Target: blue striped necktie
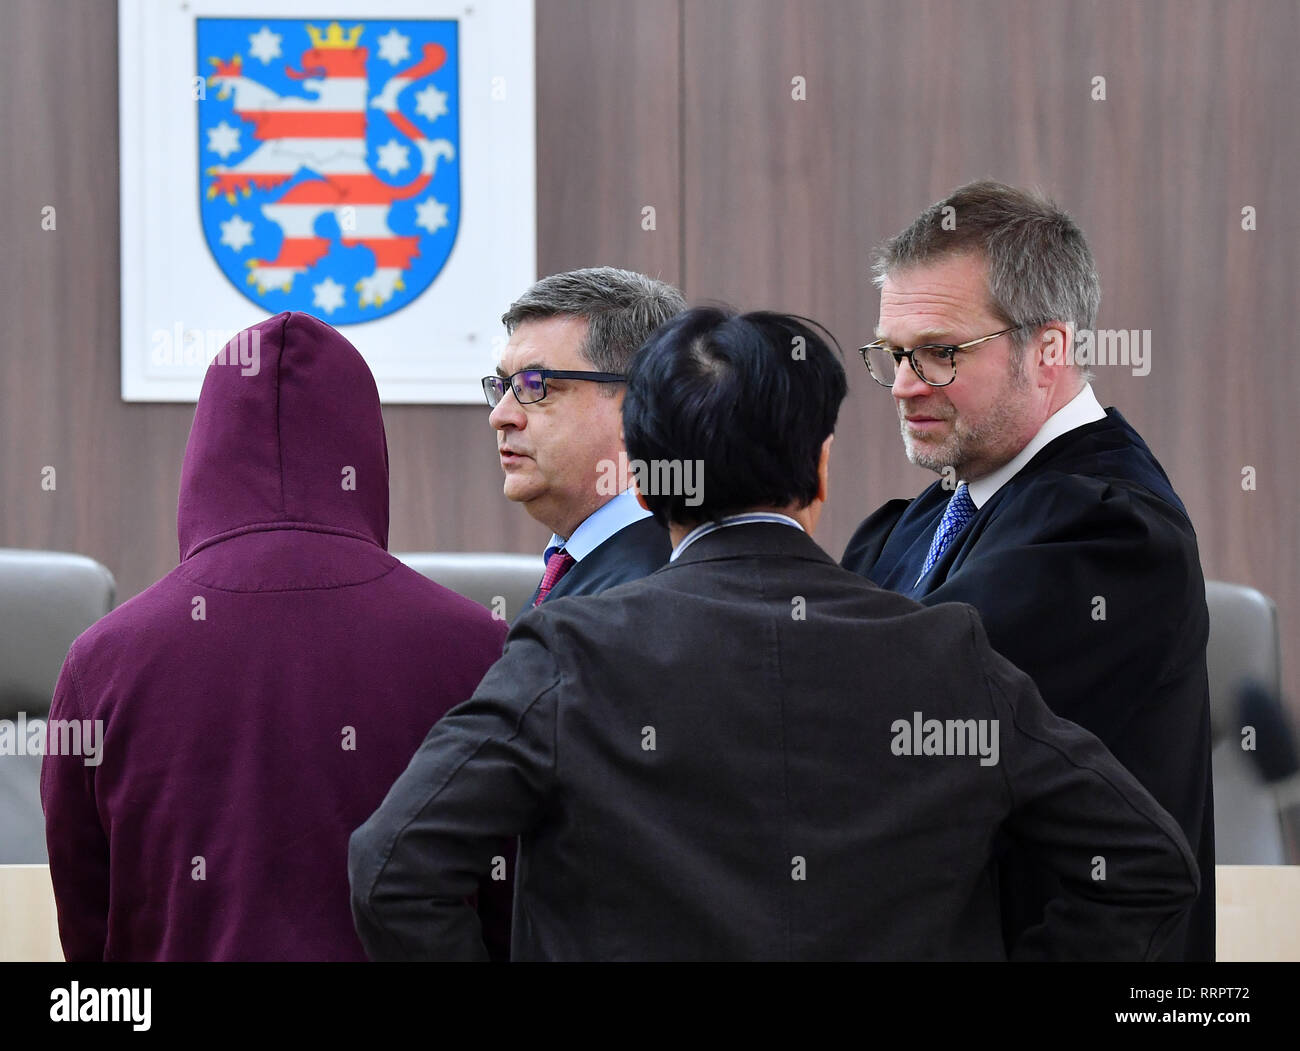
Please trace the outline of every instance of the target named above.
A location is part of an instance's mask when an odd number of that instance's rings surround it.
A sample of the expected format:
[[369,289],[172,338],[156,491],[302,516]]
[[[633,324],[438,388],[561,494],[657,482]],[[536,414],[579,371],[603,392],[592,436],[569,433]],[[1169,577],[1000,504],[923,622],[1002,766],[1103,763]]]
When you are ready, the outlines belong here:
[[918,581],[927,575],[955,538],[976,514],[976,508],[970,496],[967,484],[963,481],[958,486],[949,501],[934,535]]

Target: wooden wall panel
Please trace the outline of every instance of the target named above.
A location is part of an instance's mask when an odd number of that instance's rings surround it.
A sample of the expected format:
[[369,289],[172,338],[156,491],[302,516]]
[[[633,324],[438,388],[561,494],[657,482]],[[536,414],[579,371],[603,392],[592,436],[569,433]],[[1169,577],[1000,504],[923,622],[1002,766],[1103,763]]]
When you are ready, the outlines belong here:
[[[114,572],[124,601],[176,565],[175,508],[181,461],[193,413],[192,405],[124,404],[119,397],[119,291],[116,9],[108,0],[7,0],[7,32],[0,36],[0,123],[11,146],[0,153],[0,219],[4,249],[0,265],[0,315],[6,319],[0,365],[0,545],[73,550],[98,558]],[[679,6],[674,0],[606,5],[574,0],[539,0],[537,12],[539,274],[605,262],[679,280]],[[539,550],[548,533],[500,494],[502,478],[485,406],[386,406],[392,503],[390,545],[395,550]],[[41,207],[57,207],[57,230],[41,231]],[[41,468],[56,467],[56,491],[41,491]],[[644,205],[656,207],[656,231],[640,227]]]
[[[675,0],[595,5],[587,0],[538,0],[536,21],[537,87],[538,273],[543,275],[586,266],[617,265],[678,282],[680,247],[679,185],[678,6]],[[385,411],[392,468],[393,527],[390,546],[395,550],[540,550],[550,533],[501,495],[502,476],[485,407],[388,406]],[[642,207],[655,207],[655,231],[642,230]]]
[[[1286,428],[1300,386],[1291,328],[1300,262],[1300,222],[1292,203],[1300,156],[1294,113],[1299,91],[1300,8],[1284,0],[1238,3],[1185,0],[972,3],[965,0],[836,0],[791,5],[781,0],[711,0],[685,6],[685,265],[691,296],[804,312],[828,324],[845,347],[851,387],[833,450],[831,499],[818,539],[837,555],[864,514],[890,497],[916,494],[934,475],[906,464],[889,395],[870,381],[854,351],[873,329],[879,297],[869,281],[870,248],[956,185],[984,175],[1043,188],[1077,216],[1092,244],[1104,289],[1098,328],[1151,329],[1151,373],[1101,367],[1095,386],[1103,403],[1116,405],[1145,436],[1185,500],[1198,531],[1207,576],[1251,584],[1276,598],[1281,611],[1286,684],[1292,704],[1300,704],[1300,562],[1295,555],[1300,496],[1289,478],[1298,441]],[[807,101],[791,99],[793,76],[807,77]],[[1257,208],[1258,229],[1240,228],[1244,205]],[[1242,468],[1257,468],[1258,489],[1242,491]],[[1093,76],[1106,77],[1106,101],[1091,99]]]
[[[617,265],[679,284],[681,278],[679,35],[681,29],[679,0],[594,1],[590,0],[537,0],[538,117],[537,126],[539,273],[546,274],[595,265]],[[642,229],[642,208],[654,207],[655,230]]]
[[[801,311],[827,323],[846,349],[852,387],[833,455],[832,498],[819,539],[837,554],[862,515],[888,497],[916,493],[932,476],[905,463],[889,398],[862,371],[853,350],[874,326],[878,298],[868,278],[871,246],[958,183],[985,175],[1045,188],[1080,218],[1097,257],[1104,289],[1100,326],[1151,329],[1154,366],[1145,378],[1103,368],[1096,388],[1139,427],[1171,474],[1197,524],[1207,575],[1255,584],[1281,606],[1288,693],[1300,703],[1300,569],[1295,556],[1300,497],[1291,481],[1297,377],[1291,324],[1300,268],[1300,222],[1291,201],[1300,155],[1293,110],[1300,93],[1300,8],[1290,0],[647,0],[537,0],[538,272],[606,263],[642,270],[682,284],[691,299]],[[116,10],[108,0],[8,0],[0,51],[0,235],[0,317],[0,544],[84,551],[113,569],[124,600],[175,565],[175,489],[192,406],[123,404],[118,396],[118,235]],[[536,550],[544,530],[503,497],[486,408],[391,406],[385,409],[392,463],[393,548]],[[59,471],[56,493],[41,492],[40,471],[48,463]],[[58,230],[40,230],[41,207],[57,206]],[[1107,101],[1090,99],[1091,77],[1107,77]],[[1257,208],[1257,230],[1240,229],[1242,206]],[[791,99],[793,76],[807,77],[807,101]],[[1257,491],[1242,492],[1241,469],[1256,468]],[[642,208],[656,208],[656,230],[642,230]]]
[[[5,319],[0,374],[0,545],[62,549],[89,554],[110,567],[119,580],[119,599],[133,595],[176,562],[175,505],[180,461],[193,409],[189,406],[124,404],[119,399],[119,284],[116,12],[113,3],[62,2],[6,4],[6,31],[0,35],[0,123],[8,145],[0,154],[0,315]],[[55,491],[41,489],[42,468],[55,467]],[[41,230],[42,208],[55,207],[55,230]]]

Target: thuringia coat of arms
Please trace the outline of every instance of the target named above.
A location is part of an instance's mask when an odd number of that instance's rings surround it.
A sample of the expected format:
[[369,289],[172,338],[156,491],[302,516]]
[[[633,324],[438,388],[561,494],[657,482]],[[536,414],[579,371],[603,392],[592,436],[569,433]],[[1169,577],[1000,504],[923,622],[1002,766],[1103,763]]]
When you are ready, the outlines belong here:
[[411,303],[437,279],[453,248],[461,209],[457,22],[448,20],[406,20],[315,23],[310,20],[197,19],[197,54],[205,79],[198,100],[199,201],[206,241],[220,269],[244,294],[269,313],[302,309],[335,324],[354,324],[390,315]]

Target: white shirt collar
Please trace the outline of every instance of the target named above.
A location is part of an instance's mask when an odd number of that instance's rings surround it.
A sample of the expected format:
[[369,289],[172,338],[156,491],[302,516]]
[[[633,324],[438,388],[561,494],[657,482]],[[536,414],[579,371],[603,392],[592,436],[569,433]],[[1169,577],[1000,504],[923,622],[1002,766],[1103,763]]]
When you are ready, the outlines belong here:
[[553,534],[547,546],[544,557],[548,557],[554,549],[562,547],[579,563],[583,558],[620,530],[651,515],[637,502],[634,489],[628,488],[602,505],[574,529],[572,536],[566,539]]
[[701,537],[722,528],[759,522],[773,522],[794,527],[804,532],[803,526],[793,518],[776,512],[747,512],[724,517],[716,522],[708,522],[696,527],[686,534],[672,552],[668,561],[675,561],[686,549],[691,544]]
[[1105,412],[1096,398],[1090,384],[1085,384],[1081,391],[1069,402],[1048,418],[1030,442],[1014,457],[1000,468],[984,477],[968,483],[968,492],[976,508],[982,507],[999,489],[1013,478],[1039,451],[1056,438],[1070,431],[1105,418]]

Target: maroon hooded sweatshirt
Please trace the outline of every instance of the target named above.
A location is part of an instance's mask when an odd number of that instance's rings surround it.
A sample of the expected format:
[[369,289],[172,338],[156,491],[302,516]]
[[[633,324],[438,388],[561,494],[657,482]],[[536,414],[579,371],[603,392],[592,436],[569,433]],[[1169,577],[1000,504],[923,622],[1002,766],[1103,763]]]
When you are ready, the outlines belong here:
[[243,363],[235,339],[207,370],[185,454],[178,507],[180,565],[164,578],[96,623],[73,643],[58,681],[49,718],[86,720],[104,727],[100,756],[46,755],[40,781],[62,945],[68,960],[365,960],[352,923],[346,861],[349,835],[374,812],[437,718],[468,696],[501,652],[506,626],[482,607],[422,578],[386,552],[389,517],[387,447],[376,386],[363,358],[338,332],[308,314],[285,312],[247,330]]

